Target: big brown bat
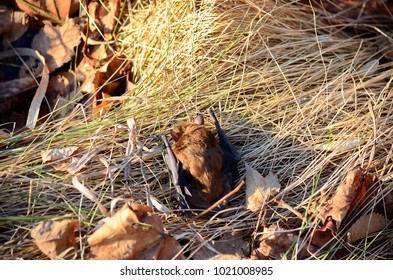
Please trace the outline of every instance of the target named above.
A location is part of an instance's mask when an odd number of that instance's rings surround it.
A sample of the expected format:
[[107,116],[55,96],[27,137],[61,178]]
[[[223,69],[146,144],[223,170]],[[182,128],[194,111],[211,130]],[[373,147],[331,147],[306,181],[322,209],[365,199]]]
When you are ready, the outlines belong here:
[[[220,126],[212,110],[208,110],[209,114],[213,121],[216,127],[218,138],[208,129],[204,125],[204,119],[202,115],[198,115],[195,119],[194,123],[180,123],[170,133],[174,141],[171,148],[165,136],[163,136],[166,152],[166,159],[172,174],[172,178],[176,189],[178,193],[178,199],[182,208],[187,209],[205,209],[209,207],[226,194],[231,191],[238,176],[237,164],[240,160],[240,156],[236,150],[227,138]],[[226,206],[226,200],[214,210],[219,210]]]

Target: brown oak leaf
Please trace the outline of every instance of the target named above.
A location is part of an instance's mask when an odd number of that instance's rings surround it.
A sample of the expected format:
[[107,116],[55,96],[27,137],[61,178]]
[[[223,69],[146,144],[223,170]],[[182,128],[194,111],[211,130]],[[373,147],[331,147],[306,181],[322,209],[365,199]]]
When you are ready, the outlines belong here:
[[49,19],[52,17],[59,19],[65,19],[69,16],[78,11],[79,7],[79,0],[16,0],[16,3],[21,10],[25,12],[29,15],[33,17],[37,16],[42,17]]
[[252,211],[260,211],[261,207],[266,203],[270,197],[278,193],[281,187],[281,186],[276,175],[270,172],[265,178],[256,170],[250,166],[246,164],[246,183],[247,181],[246,190],[247,208]]
[[329,216],[336,224],[336,230],[340,230],[343,220],[347,217],[347,213],[351,213],[354,208],[360,208],[366,204],[374,192],[371,188],[377,181],[376,177],[369,174],[363,169],[356,169],[347,174],[345,183],[341,184],[337,189],[334,195],[321,210],[318,217],[322,220],[323,224]]
[[276,229],[274,226],[270,226],[269,228],[265,229],[264,233],[258,237],[259,245],[252,253],[251,259],[262,259],[260,260],[273,259],[277,260],[284,259],[306,259],[310,257],[313,253],[317,252],[318,248],[314,246],[303,241],[303,239],[296,234]]
[[80,31],[80,27],[75,23],[73,19],[69,19],[61,26],[53,26],[51,22],[46,22],[44,27],[34,38],[32,44],[32,48],[38,51],[42,55],[44,56],[50,72],[52,72],[71,60],[71,58],[75,55],[74,48],[79,45],[81,36]]
[[354,223],[348,231],[347,235],[348,239],[348,242],[353,243],[360,239],[364,238],[370,234],[377,232],[383,229],[387,225],[387,221],[385,217],[385,216],[382,215],[377,213],[372,213],[361,216],[355,223]]
[[43,253],[52,259],[67,259],[71,257],[69,254],[65,254],[70,248],[74,248],[76,244],[75,235],[74,231],[78,221],[74,220],[65,220],[61,221],[47,220],[39,223],[31,232],[31,236],[36,244]]
[[165,234],[161,218],[153,213],[151,208],[147,206],[138,204],[129,204],[127,203],[114,215],[108,220],[95,232],[87,239],[90,246],[89,259],[116,259],[120,260],[137,259],[171,259],[173,258],[182,259],[181,248],[180,244],[171,237]]

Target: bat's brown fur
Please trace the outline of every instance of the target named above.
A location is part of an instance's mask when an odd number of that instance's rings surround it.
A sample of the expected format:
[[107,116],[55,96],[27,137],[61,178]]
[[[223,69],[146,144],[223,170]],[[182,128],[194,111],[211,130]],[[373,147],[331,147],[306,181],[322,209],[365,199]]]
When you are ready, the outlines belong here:
[[199,116],[195,121],[197,123],[181,123],[173,130],[171,130],[171,135],[175,142],[172,147],[172,149],[176,157],[182,164],[183,168],[189,170],[194,179],[190,190],[192,197],[188,199],[189,206],[197,208],[206,208],[222,197],[227,191],[225,180],[221,173],[223,164],[223,159],[222,151],[217,139],[211,131],[204,127],[203,122]]

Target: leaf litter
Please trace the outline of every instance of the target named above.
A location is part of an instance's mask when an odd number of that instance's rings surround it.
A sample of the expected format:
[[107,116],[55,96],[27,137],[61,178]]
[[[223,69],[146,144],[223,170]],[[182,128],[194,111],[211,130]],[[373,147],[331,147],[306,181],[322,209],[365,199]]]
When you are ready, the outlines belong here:
[[[327,244],[344,237],[347,242],[354,244],[388,227],[391,219],[392,198],[386,187],[374,176],[362,169],[358,169],[347,174],[346,182],[338,186],[336,192],[327,202],[311,210],[311,215],[296,215],[298,219],[306,223],[306,229],[274,227],[275,223],[271,217],[275,215],[286,217],[276,209],[274,203],[279,200],[270,199],[282,189],[276,175],[270,174],[265,178],[255,170],[246,165],[247,201],[243,206],[260,216],[265,211],[262,218],[263,230],[257,227],[254,251],[245,257],[277,259],[295,256],[294,258],[312,258],[314,253],[325,250]],[[49,83],[47,93],[53,84],[55,96],[64,96],[72,93],[72,89],[58,89],[66,86],[65,84],[74,79],[81,84],[88,80],[82,90],[87,99],[93,100],[91,109],[95,118],[103,117],[117,104],[114,95],[124,91],[123,83],[130,84],[130,66],[125,57],[113,55],[108,42],[95,47],[98,40],[110,40],[116,37],[112,31],[116,25],[113,15],[119,12],[116,1],[106,1],[109,6],[113,4],[114,10],[109,12],[111,16],[106,19],[99,19],[98,7],[93,8],[96,20],[90,20],[90,36],[78,33],[79,40],[83,38],[84,50],[81,54],[83,62],[74,77],[63,79],[53,70],[71,61],[76,56],[75,49],[78,44],[60,51],[66,53],[63,59],[57,60],[50,57],[61,44],[52,35],[45,35],[49,43],[53,42],[53,50],[41,48],[42,55],[46,59],[37,64],[46,64]],[[102,248],[104,258],[160,258],[176,256],[182,249],[175,239],[170,239],[158,224],[158,218],[146,221],[139,215],[154,215],[151,210],[140,207],[127,205],[139,219],[132,219],[131,226],[120,227],[116,229],[123,234],[130,227],[140,228],[143,232],[154,228],[154,241],[151,247],[143,244],[132,253],[117,253],[112,255]],[[35,11],[29,11],[35,17],[43,17],[49,20],[38,32],[41,37],[47,28],[55,32],[61,32],[68,20],[67,16],[72,14],[70,7],[60,8],[60,1],[54,1],[56,9],[45,4],[45,1],[32,1],[52,16],[46,16]],[[333,153],[347,151],[365,145],[363,141],[354,140],[356,145],[352,145],[351,139],[359,139],[351,136],[347,141],[350,145],[342,149],[343,141],[333,141],[330,149],[323,145],[310,145]],[[379,73],[381,66],[375,58],[369,62],[363,62],[358,72],[373,76]],[[33,128],[38,120],[38,111],[43,99],[42,94],[37,95],[37,99],[32,102],[36,104],[27,126]],[[35,70],[34,61],[29,66],[30,83],[37,88],[36,78],[43,78],[42,65]],[[302,206],[292,208],[290,199],[284,195],[281,198],[281,205],[287,205],[286,210],[291,209],[302,212]],[[97,204],[99,203],[98,199],[79,185],[79,191]],[[108,77],[108,69],[118,69],[125,65],[118,74]],[[59,97],[49,98],[51,110],[58,104]],[[60,158],[56,160],[62,162],[67,156],[67,151],[59,149]],[[77,174],[87,165],[85,161],[70,173]],[[62,106],[74,102],[76,95],[66,98]],[[56,159],[42,159],[44,162],[51,166]],[[222,254],[231,258],[242,258],[245,256]],[[103,240],[110,239],[104,235],[101,239],[104,248],[108,245]],[[62,252],[54,254],[51,258],[62,258]],[[93,251],[102,252],[93,241]],[[158,248],[172,252],[166,255]],[[25,85],[20,75],[18,83]],[[117,215],[110,218],[106,218],[104,225]],[[90,153],[87,162],[96,154]],[[285,190],[287,181],[285,179],[282,183]],[[157,205],[162,203],[161,198],[157,198]],[[157,236],[169,241],[164,243]],[[79,70],[86,66],[87,72]],[[5,138],[9,137],[9,133],[3,133]],[[64,1],[66,6],[73,1]],[[19,35],[8,40],[17,40]],[[109,225],[116,224],[121,222],[110,222]],[[17,32],[22,34],[26,31],[21,30]],[[140,252],[139,248],[147,248]],[[166,215],[172,215],[166,210]],[[95,253],[89,256],[95,258]],[[60,14],[54,10],[61,10]],[[80,102],[81,97],[75,99]],[[110,26],[107,30],[104,25]],[[108,160],[108,166],[112,163]]]
[[[20,111],[20,107],[34,95],[27,118],[22,113],[17,113],[19,118],[9,120],[16,123],[15,126],[19,129],[25,127],[32,129],[39,123],[50,117],[62,118],[71,113],[77,104],[83,104],[89,112],[93,111],[93,117],[99,117],[105,115],[115,102],[110,98],[114,95],[120,95],[126,91],[126,85],[130,84],[129,78],[130,64],[127,59],[118,55],[113,40],[110,44],[107,40],[112,40],[114,29],[120,24],[119,17],[121,1],[117,0],[106,1],[103,6],[92,0],[89,4],[90,13],[86,14],[86,10],[82,9],[79,18],[76,14],[80,6],[80,2],[76,0],[57,1],[37,0],[27,0],[15,2],[23,12],[1,9],[0,15],[4,17],[4,22],[0,28],[0,34],[10,42],[16,41],[37,52],[39,64],[36,57],[22,62],[20,76],[14,80],[12,84],[7,81],[0,81],[0,87],[11,88],[16,94],[0,95],[0,103],[4,103],[0,113],[5,115],[15,111]],[[88,75],[91,84],[84,83],[87,78],[79,75],[81,66],[77,64],[75,73],[71,70],[66,73],[54,73],[58,68],[75,63],[84,65],[86,61],[93,66]],[[24,33],[34,34],[35,27],[27,20],[31,17],[40,20],[42,25],[30,43],[21,37]],[[90,21],[89,32],[85,28],[85,20]],[[119,62],[124,64],[123,71],[118,72]],[[76,92],[78,83],[82,84],[81,91]],[[81,44],[81,37],[84,41],[83,48],[78,48]],[[10,49],[9,44],[5,44],[5,49]],[[30,87],[21,87],[28,82]],[[23,60],[22,54],[18,54],[19,59]],[[11,37],[8,30],[14,30]],[[38,86],[39,87],[33,95],[33,90]],[[87,58],[81,61],[77,57]],[[21,123],[20,119],[25,119],[25,123]],[[112,76],[113,73],[120,73],[116,76]],[[22,100],[20,92],[24,93]],[[42,102],[46,97],[48,102]],[[108,76],[107,72],[112,72]],[[27,81],[25,77],[30,77]],[[37,82],[41,78],[41,82]]]

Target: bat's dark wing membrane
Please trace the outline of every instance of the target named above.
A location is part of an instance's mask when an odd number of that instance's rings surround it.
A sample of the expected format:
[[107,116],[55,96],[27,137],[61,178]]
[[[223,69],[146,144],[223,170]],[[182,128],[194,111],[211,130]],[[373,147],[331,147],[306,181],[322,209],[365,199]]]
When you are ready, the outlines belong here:
[[189,206],[185,197],[183,190],[183,188],[186,193],[188,187],[191,186],[190,178],[191,174],[182,168],[181,164],[179,162],[176,158],[171,149],[168,141],[165,135],[162,135],[162,139],[164,144],[164,158],[170,170],[172,178],[173,184],[176,190],[176,198],[179,202],[182,209],[189,209]]
[[239,175],[237,167],[238,162],[242,159],[240,155],[232,144],[229,140],[224,132],[221,127],[212,109],[209,109],[208,112],[214,123],[219,139],[219,143],[223,152],[223,164],[224,162],[223,171],[223,175],[230,176],[232,181],[231,184],[233,188],[233,182],[239,178]]

